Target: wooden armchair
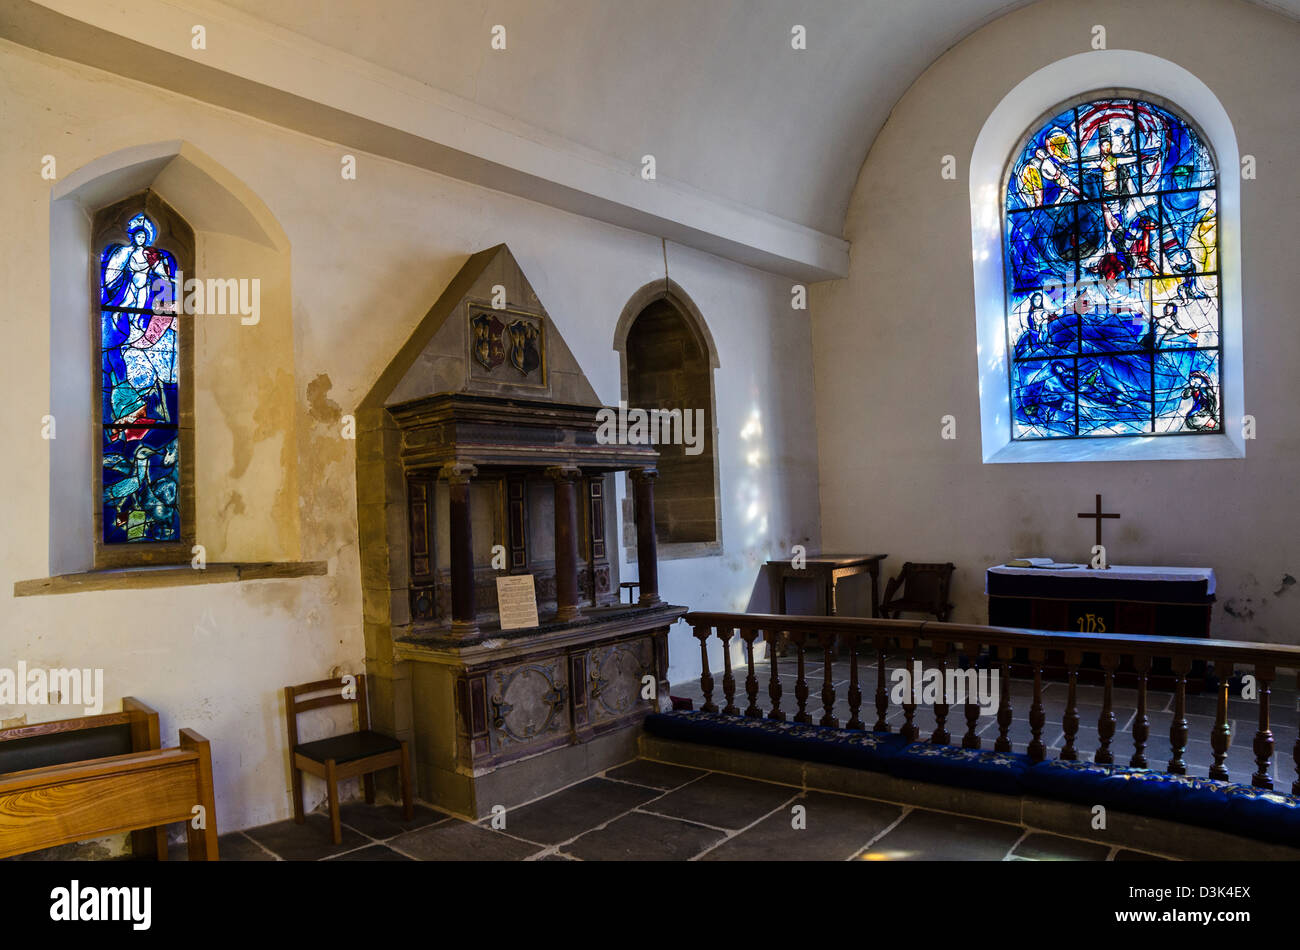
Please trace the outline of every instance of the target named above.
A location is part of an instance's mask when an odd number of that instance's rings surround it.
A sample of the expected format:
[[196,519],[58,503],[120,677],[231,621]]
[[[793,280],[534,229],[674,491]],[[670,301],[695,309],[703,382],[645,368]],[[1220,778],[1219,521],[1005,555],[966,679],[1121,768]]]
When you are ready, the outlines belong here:
[[899,574],[887,583],[880,609],[881,615],[896,620],[902,612],[933,614],[939,622],[946,622],[954,605],[948,602],[950,582],[955,566],[951,563],[921,563],[905,562]]
[[[375,801],[373,773],[391,767],[399,768],[405,819],[410,820],[414,814],[408,742],[371,731],[364,674],[355,676],[355,695],[348,696],[344,677],[284,687],[290,753],[294,820],[300,824],[305,821],[301,775],[304,771],[324,779],[328,788],[328,800],[333,842],[340,845],[342,840],[339,809],[338,782],[361,775],[367,804]],[[357,730],[304,744],[298,741],[297,716],[302,712],[345,703],[356,703]]]

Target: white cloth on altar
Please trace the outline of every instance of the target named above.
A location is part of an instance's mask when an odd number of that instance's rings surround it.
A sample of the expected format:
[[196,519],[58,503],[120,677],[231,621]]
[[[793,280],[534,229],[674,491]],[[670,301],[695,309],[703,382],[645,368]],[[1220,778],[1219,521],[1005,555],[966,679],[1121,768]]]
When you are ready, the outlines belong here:
[[[1087,577],[1108,580],[1162,581],[1175,582],[1207,580],[1207,595],[1214,595],[1216,583],[1214,570],[1209,568],[1193,568],[1150,566],[1130,566],[1112,565],[1106,570],[1090,570],[1083,564],[1068,565],[1062,562],[1059,567],[1022,568],[999,565],[988,568],[989,573],[1062,577]],[[986,594],[988,593],[986,576]]]

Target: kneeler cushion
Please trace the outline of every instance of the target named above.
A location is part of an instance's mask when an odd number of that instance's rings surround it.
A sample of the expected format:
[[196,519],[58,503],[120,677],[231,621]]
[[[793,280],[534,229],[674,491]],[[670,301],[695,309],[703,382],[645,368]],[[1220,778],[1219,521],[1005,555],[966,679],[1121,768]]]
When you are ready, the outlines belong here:
[[910,745],[889,762],[889,772],[896,777],[920,781],[926,781],[959,787],[1019,795],[1022,791],[1022,780],[1031,763],[1024,754],[968,749],[952,746],[917,742]]
[[1026,792],[1086,805],[1105,805],[1125,812],[1193,824],[1300,848],[1300,797],[1198,777],[1082,761],[1049,760],[1033,763],[1024,755],[906,741],[897,733],[875,733],[702,712],[676,711],[652,714],[645,719],[645,730],[660,737],[888,773],[899,778],[1018,795]]
[[764,753],[816,762],[885,772],[889,760],[908,744],[897,734],[845,730],[837,728],[732,716],[698,711],[675,711],[648,715],[645,721],[645,730],[659,737]]
[[1055,760],[1034,764],[1024,776],[1024,789],[1049,797],[1092,805],[1098,804],[1137,814],[1184,822],[1279,843],[1300,845],[1300,798],[1243,785],[1226,783],[1206,778],[1092,763]]

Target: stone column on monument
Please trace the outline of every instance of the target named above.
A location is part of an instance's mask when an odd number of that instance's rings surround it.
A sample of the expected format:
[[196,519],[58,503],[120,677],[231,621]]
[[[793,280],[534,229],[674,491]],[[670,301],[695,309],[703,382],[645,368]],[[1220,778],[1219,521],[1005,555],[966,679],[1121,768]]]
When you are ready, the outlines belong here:
[[577,485],[582,475],[578,468],[570,466],[555,466],[547,469],[545,474],[552,479],[554,490],[554,517],[557,620],[562,622],[576,620],[580,615],[578,577],[578,528]]
[[451,577],[452,618],[451,631],[453,636],[464,637],[478,632],[474,577],[472,527],[470,501],[471,478],[478,474],[475,466],[464,463],[450,463],[442,468],[439,474],[448,484],[449,492],[450,573]]
[[655,529],[654,494],[654,481],[657,477],[657,472],[654,468],[633,469],[628,473],[634,487],[639,594],[639,605],[644,606],[654,606],[662,603],[658,590],[657,559],[657,547]]

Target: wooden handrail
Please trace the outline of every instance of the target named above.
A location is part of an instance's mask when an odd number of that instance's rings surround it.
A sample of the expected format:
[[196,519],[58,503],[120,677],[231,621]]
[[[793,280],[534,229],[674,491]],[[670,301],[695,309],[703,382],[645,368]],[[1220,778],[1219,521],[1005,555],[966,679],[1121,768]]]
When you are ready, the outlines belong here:
[[1286,667],[1300,667],[1300,645],[1200,638],[1140,636],[1106,633],[1051,632],[1032,629],[949,623],[935,621],[852,617],[833,617],[691,611],[682,618],[692,626],[706,625],[787,632],[796,628],[818,633],[899,636],[913,635],[923,640],[939,638],[952,642],[977,641],[982,644],[1051,649],[1080,649],[1092,652],[1113,651],[1123,654],[1143,654],[1160,657],[1185,656],[1194,659],[1221,658],[1254,662],[1269,662]]
[[[1064,654],[1068,692],[1062,720],[1065,742],[1059,758],[1077,761],[1079,717],[1075,698],[1078,675],[1085,653],[1100,654],[1103,694],[1095,762],[1114,763],[1111,745],[1117,727],[1113,687],[1122,660],[1129,657],[1137,684],[1136,711],[1132,730],[1133,752],[1128,765],[1147,769],[1146,742],[1150,735],[1147,704],[1148,681],[1154,659],[1169,659],[1174,682],[1174,705],[1170,733],[1170,757],[1164,768],[1171,773],[1186,774],[1184,756],[1189,736],[1186,708],[1186,685],[1195,660],[1213,661],[1218,682],[1215,720],[1209,737],[1214,756],[1208,777],[1228,781],[1225,759],[1232,739],[1228,717],[1229,681],[1236,668],[1249,668],[1255,678],[1260,716],[1252,747],[1258,767],[1251,780],[1256,787],[1274,788],[1270,773],[1275,741],[1270,727],[1270,689],[1280,667],[1295,670],[1300,689],[1300,646],[1200,638],[1131,636],[1111,633],[1073,633],[901,619],[803,616],[692,611],[683,618],[700,642],[704,712],[718,712],[707,646],[712,636],[723,642],[723,715],[742,715],[735,702],[736,683],[729,646],[734,637],[743,649],[746,662],[744,717],[784,721],[778,656],[770,650],[769,712],[758,707],[759,690],[753,650],[760,633],[771,643],[782,633],[796,648],[795,722],[839,726],[829,648],[838,640],[847,641],[850,666],[847,729],[863,729],[858,672],[859,646],[868,642],[876,651],[875,731],[888,731],[889,692],[884,685],[886,654],[906,659],[909,670],[916,661],[928,662],[941,671],[948,668],[952,652],[974,664],[983,657],[1000,672],[997,751],[1011,751],[1008,733],[1012,720],[1010,667],[1017,650],[1027,655],[1032,681],[1028,757],[1039,762],[1047,756],[1042,737],[1046,719],[1042,696],[1044,666],[1049,651]],[[812,644],[823,647],[822,716],[816,720],[806,706],[810,693],[804,653]],[[927,740],[935,744],[951,743],[946,696],[934,705],[936,727]],[[975,733],[980,707],[968,699],[965,708],[966,728],[960,742],[963,748],[980,749],[982,739]],[[914,742],[922,738],[915,720],[916,702],[901,702],[905,718],[899,733]],[[1300,796],[1300,738],[1293,751],[1297,776],[1291,792]]]

